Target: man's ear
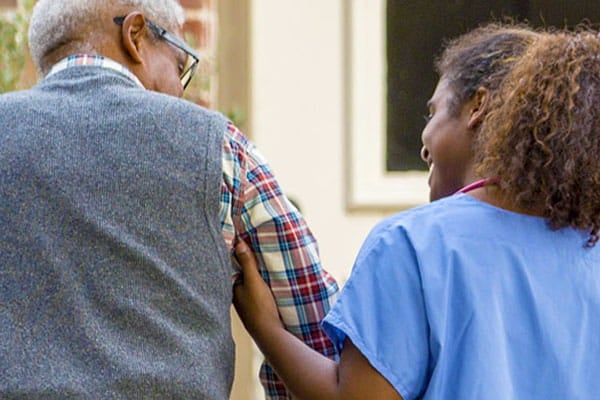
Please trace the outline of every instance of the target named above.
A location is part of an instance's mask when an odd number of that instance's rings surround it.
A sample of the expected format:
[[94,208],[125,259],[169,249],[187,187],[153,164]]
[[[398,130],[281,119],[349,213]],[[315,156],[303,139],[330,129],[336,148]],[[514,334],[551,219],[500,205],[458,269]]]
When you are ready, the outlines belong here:
[[490,98],[490,94],[489,90],[484,87],[479,87],[475,92],[471,99],[469,103],[470,109],[470,115],[468,123],[469,128],[473,129],[477,127],[483,120],[488,111],[489,102]]
[[127,15],[124,20],[122,26],[122,43],[127,54],[137,63],[143,63],[142,50],[142,46],[143,40],[146,36],[147,26],[144,16],[139,12],[135,11]]

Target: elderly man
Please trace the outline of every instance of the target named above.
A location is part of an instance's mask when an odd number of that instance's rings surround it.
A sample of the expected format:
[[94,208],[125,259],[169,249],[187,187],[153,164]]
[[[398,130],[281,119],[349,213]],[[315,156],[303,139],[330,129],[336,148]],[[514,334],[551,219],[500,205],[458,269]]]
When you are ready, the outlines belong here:
[[[228,253],[238,240],[248,243],[260,259],[263,276],[278,292],[279,311],[287,327],[313,348],[331,357],[336,351],[318,325],[339,291],[335,280],[322,269],[315,240],[296,208],[287,200],[262,157],[244,135],[224,117],[179,98],[195,72],[199,55],[180,39],[184,11],[175,0],[39,0],[30,23],[30,44],[33,60],[44,80],[30,90],[0,96],[0,369],[0,398],[161,398],[228,399],[233,377],[234,354],[230,328],[232,269]],[[288,398],[287,392],[267,366],[262,374],[268,397]]]

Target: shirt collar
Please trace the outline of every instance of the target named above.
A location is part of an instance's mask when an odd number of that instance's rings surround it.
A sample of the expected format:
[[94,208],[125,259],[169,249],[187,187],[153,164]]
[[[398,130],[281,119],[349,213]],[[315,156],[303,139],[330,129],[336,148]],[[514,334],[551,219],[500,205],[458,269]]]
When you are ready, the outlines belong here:
[[58,72],[74,66],[95,66],[110,69],[118,72],[128,77],[141,87],[144,87],[138,78],[122,64],[105,57],[97,55],[81,54],[75,54],[65,58],[53,66],[47,75],[48,77]]

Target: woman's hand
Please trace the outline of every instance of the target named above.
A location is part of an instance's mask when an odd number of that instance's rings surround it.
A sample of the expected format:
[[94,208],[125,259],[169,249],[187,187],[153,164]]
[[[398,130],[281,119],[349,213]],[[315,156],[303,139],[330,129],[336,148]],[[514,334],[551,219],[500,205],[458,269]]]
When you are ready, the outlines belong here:
[[256,258],[247,245],[240,241],[235,249],[237,259],[242,269],[242,276],[234,286],[234,304],[237,312],[247,330],[287,387],[297,399],[332,400],[342,399],[347,400],[360,399],[403,400],[387,380],[374,369],[358,349],[347,339],[341,356],[340,367],[333,361],[312,349],[285,330],[279,316],[274,298],[269,288],[260,275]]
[[242,276],[238,280],[234,286],[234,305],[237,312],[247,331],[255,340],[259,340],[261,336],[268,335],[274,329],[283,329],[283,325],[280,319],[274,298],[268,286],[263,279],[259,272],[256,258],[247,244],[240,240],[235,248],[235,253],[238,261],[242,268]]

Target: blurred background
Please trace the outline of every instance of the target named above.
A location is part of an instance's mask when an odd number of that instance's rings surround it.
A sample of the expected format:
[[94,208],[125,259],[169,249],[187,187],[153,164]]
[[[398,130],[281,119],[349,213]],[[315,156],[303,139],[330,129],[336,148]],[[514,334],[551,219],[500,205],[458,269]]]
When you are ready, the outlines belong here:
[[[426,202],[428,194],[426,166],[419,159],[420,135],[427,112],[425,104],[438,80],[432,66],[444,39],[463,33],[483,22],[508,16],[540,26],[570,27],[586,19],[594,23],[600,21],[600,6],[588,0],[504,1],[428,0],[181,0],[187,15],[185,38],[203,54],[203,65],[186,94],[187,99],[227,114],[253,140],[270,163],[285,192],[301,209],[318,241],[324,266],[343,284],[350,273],[354,257],[367,233],[375,223],[391,213]],[[27,17],[35,0],[0,0],[0,92],[34,85],[37,78],[26,53],[26,35]],[[236,378],[231,400],[251,400],[263,398],[257,375],[261,357],[234,316],[233,332],[237,346]]]

